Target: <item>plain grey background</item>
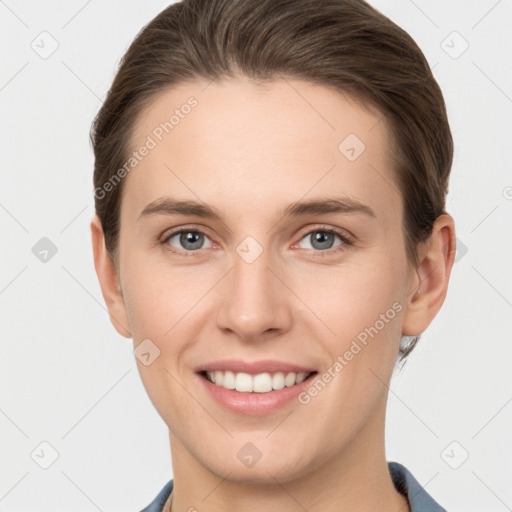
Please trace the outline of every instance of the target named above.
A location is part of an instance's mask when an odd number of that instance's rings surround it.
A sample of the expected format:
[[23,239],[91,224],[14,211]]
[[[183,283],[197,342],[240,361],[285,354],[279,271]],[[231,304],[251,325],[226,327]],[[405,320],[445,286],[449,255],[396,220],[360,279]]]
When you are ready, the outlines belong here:
[[[2,244],[0,278],[0,512],[88,511],[138,511],[148,504],[172,476],[167,428],[149,401],[138,374],[130,340],[120,337],[110,324],[93,267],[89,223],[93,213],[92,154],[88,137],[91,123],[111,83],[119,60],[139,30],[169,3],[160,1],[82,0],[45,2],[0,0],[0,44],[2,48],[0,72],[1,147],[0,228]],[[456,145],[447,209],[455,218],[459,248],[445,304],[404,367],[391,381],[386,432],[387,459],[404,463],[429,493],[451,512],[500,512],[512,509],[512,429],[512,382],[510,378],[512,299],[512,176],[511,163],[512,71],[512,1],[371,0],[372,4],[410,33],[423,50],[444,93]],[[41,262],[41,250],[49,251]]]

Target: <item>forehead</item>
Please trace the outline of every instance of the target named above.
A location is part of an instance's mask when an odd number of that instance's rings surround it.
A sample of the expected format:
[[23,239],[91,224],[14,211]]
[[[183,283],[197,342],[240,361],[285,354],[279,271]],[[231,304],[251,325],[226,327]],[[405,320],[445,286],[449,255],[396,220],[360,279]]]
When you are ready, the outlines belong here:
[[334,190],[368,201],[371,196],[379,195],[381,202],[395,200],[398,193],[391,168],[388,127],[379,113],[363,107],[352,99],[324,86],[300,80],[283,79],[260,83],[245,78],[215,82],[197,81],[179,85],[157,95],[143,111],[134,126],[131,144],[132,150],[139,153],[137,162],[127,177],[123,200],[140,213],[146,204],[164,194],[206,200],[210,203],[229,201],[230,207],[242,209],[250,203],[253,211],[259,197],[263,201],[290,202],[309,193],[325,194]]

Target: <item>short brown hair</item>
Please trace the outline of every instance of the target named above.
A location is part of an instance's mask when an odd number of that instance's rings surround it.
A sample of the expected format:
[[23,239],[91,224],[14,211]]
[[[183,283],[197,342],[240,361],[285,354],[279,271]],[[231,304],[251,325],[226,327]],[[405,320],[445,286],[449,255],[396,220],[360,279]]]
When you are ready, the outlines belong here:
[[[392,141],[397,185],[403,199],[404,239],[409,264],[418,265],[417,245],[429,237],[436,218],[445,212],[445,201],[453,155],[453,143],[442,93],[421,50],[409,35],[380,12],[362,0],[184,0],[167,7],[141,30],[123,57],[105,101],[93,122],[90,135],[95,157],[94,190],[101,190],[128,158],[133,129],[139,115],[157,94],[186,81],[201,79],[248,77],[256,81],[277,79],[281,77],[302,79],[333,88],[367,106],[375,107],[388,127]],[[107,249],[115,262],[118,242],[120,205],[123,187],[122,181],[106,194],[95,194],[95,207],[103,227]],[[399,349],[402,360],[412,351],[420,337],[415,337],[409,345]]]

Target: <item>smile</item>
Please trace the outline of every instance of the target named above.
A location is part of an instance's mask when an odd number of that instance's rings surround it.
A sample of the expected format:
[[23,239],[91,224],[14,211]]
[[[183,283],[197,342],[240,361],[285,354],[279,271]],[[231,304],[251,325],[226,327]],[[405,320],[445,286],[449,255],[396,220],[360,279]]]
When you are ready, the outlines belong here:
[[307,388],[318,373],[314,367],[293,363],[290,359],[276,360],[269,359],[254,361],[235,359],[223,359],[200,364],[194,368],[200,386],[205,392],[207,397],[215,402],[224,409],[240,414],[251,416],[265,415],[294,403],[293,401],[303,390]]
[[266,372],[253,375],[243,372],[222,371],[219,370],[215,371],[202,372],[202,376],[219,387],[229,390],[234,390],[244,393],[265,393],[293,386],[302,382],[316,372],[272,372],[274,373]]

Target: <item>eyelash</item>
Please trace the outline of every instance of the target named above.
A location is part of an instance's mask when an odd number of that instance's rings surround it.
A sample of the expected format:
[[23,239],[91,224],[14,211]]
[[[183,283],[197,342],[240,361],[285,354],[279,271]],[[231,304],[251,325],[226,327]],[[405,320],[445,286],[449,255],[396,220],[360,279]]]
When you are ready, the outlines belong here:
[[346,233],[334,228],[329,227],[325,226],[319,226],[307,232],[302,235],[299,241],[312,234],[317,232],[326,233],[337,235],[340,239],[342,243],[338,246],[330,249],[322,250],[308,249],[313,257],[319,257],[319,258],[331,256],[345,250],[349,247],[355,245],[355,239],[351,236]]
[[[316,232],[328,233],[338,235],[340,239],[343,243],[338,247],[323,250],[308,249],[314,253],[312,253],[313,257],[323,257],[330,256],[341,251],[345,250],[349,247],[355,245],[355,239],[344,232],[334,228],[324,226],[320,226],[303,234],[299,241],[305,238],[306,236]],[[166,249],[172,253],[184,257],[195,257],[201,250],[190,251],[182,250],[177,250],[168,244],[169,239],[178,234],[190,232],[203,234],[208,237],[208,235],[199,229],[192,228],[188,229],[180,229],[165,235],[161,242],[162,245],[166,246]]]

